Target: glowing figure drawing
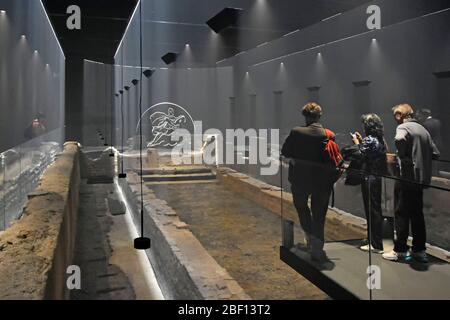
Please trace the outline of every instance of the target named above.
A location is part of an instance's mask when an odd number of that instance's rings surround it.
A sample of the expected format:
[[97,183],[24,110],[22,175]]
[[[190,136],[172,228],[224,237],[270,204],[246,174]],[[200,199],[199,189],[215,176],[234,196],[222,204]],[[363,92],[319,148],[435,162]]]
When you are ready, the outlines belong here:
[[150,119],[152,126],[152,133],[154,137],[152,141],[148,143],[147,147],[163,146],[164,147],[171,147],[175,146],[178,142],[172,142],[170,138],[171,136],[181,125],[186,123],[186,118],[184,115],[176,116],[173,108],[169,108],[167,114],[163,112],[156,112],[151,115]]

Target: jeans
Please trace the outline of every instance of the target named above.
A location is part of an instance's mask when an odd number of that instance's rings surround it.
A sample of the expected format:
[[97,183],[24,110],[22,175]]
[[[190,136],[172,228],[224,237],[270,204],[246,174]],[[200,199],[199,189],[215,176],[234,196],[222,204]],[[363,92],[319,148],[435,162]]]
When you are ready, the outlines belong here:
[[[304,188],[299,188],[294,185],[291,186],[293,197],[294,205],[298,213],[301,226],[304,231],[310,238],[311,249],[313,253],[318,253],[323,252],[324,242],[324,232],[326,215],[330,198],[332,187],[327,184],[323,188],[317,187],[312,190],[307,190]],[[308,205],[308,200],[311,195],[311,209]]]
[[423,187],[413,183],[401,181],[397,181],[395,185],[395,228],[397,237],[395,244],[394,251],[404,253],[408,251],[408,247],[407,242],[409,234],[409,224],[411,223],[413,242],[412,252],[420,252],[426,250],[426,232],[425,221],[423,211]]
[[[370,223],[370,232],[371,244],[374,248],[379,250],[383,250],[383,234],[382,230],[383,226],[382,205],[381,206],[382,198],[382,178],[378,177],[371,176],[367,176],[362,183],[361,187],[363,198],[366,217],[368,225],[368,227]],[[368,230],[369,233],[369,227]]]

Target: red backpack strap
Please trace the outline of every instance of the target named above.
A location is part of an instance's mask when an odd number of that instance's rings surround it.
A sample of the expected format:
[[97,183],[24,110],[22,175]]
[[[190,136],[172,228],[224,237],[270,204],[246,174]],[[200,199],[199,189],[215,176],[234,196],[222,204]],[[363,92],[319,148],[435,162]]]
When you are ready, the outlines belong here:
[[328,129],[325,129],[325,131],[327,139],[332,140],[336,139],[335,138],[335,136],[334,132]]

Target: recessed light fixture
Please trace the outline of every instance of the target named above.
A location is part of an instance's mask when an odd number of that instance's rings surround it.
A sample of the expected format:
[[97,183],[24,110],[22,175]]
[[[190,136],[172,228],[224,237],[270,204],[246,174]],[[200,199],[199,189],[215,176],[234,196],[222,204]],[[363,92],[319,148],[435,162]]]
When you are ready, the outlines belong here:
[[143,73],[146,78],[150,78],[153,74],[155,71],[156,70],[148,69],[144,71],[143,72]]
[[187,47],[189,47],[191,45],[187,43],[187,44],[184,45]]
[[21,38],[24,39],[27,37],[25,35],[21,35]]
[[219,33],[223,30],[231,26],[236,25],[237,21],[238,21],[239,17],[243,10],[240,8],[231,8],[227,7],[206,22],[209,27],[216,33]]
[[169,52],[165,54],[161,59],[168,65],[176,61],[177,59],[178,54],[173,52]]
[[34,53],[37,54],[38,52],[38,50],[34,50]]
[[375,38],[372,39],[373,43],[374,42],[378,40]]
[[4,10],[0,10],[1,15],[2,14],[5,14],[7,12]]

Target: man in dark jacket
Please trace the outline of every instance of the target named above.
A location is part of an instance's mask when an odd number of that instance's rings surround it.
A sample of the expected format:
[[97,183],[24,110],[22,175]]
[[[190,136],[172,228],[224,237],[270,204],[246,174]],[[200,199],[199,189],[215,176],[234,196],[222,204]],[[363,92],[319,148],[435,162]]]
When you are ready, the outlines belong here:
[[[444,146],[442,136],[442,126],[441,121],[433,117],[431,110],[427,109],[418,110],[418,114],[417,118],[420,123],[426,128],[430,135],[436,146],[440,151],[444,151]],[[438,176],[439,174],[439,163],[435,162],[433,168],[433,175]]]
[[[413,108],[408,104],[402,104],[393,108],[394,116],[398,124],[395,141],[399,163],[401,177],[401,181],[397,181],[395,187],[395,218],[396,238],[394,250],[383,255],[383,258],[393,261],[397,261],[401,259],[409,260],[414,259],[425,263],[428,261],[426,253],[426,230],[423,209],[423,190],[431,184],[432,160],[439,158],[439,152],[432,139],[429,133],[417,120],[413,118]],[[409,254],[407,242],[409,234],[409,224],[411,223],[413,242],[412,252]]]
[[[322,109],[317,103],[309,103],[303,107],[302,113],[306,121],[306,126],[292,129],[282,148],[282,155],[290,159],[289,174],[289,179],[293,196],[294,204],[298,212],[301,225],[304,231],[307,245],[311,253],[311,257],[314,261],[321,262],[327,262],[327,257],[323,250],[324,244],[324,235],[325,219],[327,211],[333,183],[331,181],[324,164],[324,152],[327,139],[326,133],[324,127],[319,123],[322,113]],[[308,205],[308,200],[311,195],[311,209]]]

